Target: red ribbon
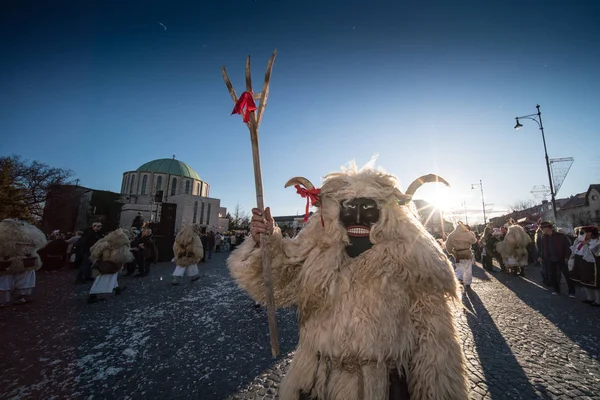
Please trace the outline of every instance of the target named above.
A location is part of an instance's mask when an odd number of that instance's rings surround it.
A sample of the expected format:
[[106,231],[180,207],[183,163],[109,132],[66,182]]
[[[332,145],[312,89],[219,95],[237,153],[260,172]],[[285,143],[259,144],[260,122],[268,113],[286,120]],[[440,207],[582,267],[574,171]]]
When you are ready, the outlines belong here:
[[231,115],[236,114],[243,115],[243,121],[248,124],[250,117],[250,112],[256,111],[257,108],[254,102],[252,93],[245,91],[240,97],[236,103],[232,112]]
[[[307,223],[309,216],[309,211],[310,205],[314,205],[320,201],[320,197],[321,189],[319,188],[308,189],[304,188],[297,184],[297,185],[293,186],[297,189],[297,194],[300,194],[302,198],[306,198],[307,200],[305,211],[305,216],[303,222]],[[324,225],[323,216],[321,214],[321,221],[323,227]]]

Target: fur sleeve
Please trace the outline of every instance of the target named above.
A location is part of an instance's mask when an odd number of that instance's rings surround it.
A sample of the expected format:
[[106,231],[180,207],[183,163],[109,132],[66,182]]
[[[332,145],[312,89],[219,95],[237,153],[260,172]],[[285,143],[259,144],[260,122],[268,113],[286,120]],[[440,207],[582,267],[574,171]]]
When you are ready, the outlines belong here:
[[[287,254],[289,246],[283,244],[290,239],[283,239],[281,232],[276,226],[274,233],[269,238],[271,265],[275,302],[278,307],[292,306],[297,301],[298,275],[302,264],[290,258]],[[230,273],[240,287],[247,291],[254,300],[264,304],[266,300],[264,281],[263,277],[262,254],[260,248],[255,248],[256,242],[249,236],[229,257],[227,262]]]
[[414,350],[410,360],[408,377],[409,389],[412,398],[419,399],[440,399],[455,400],[468,398],[468,389],[466,365],[450,307],[443,293],[438,293],[434,295],[423,296],[415,302],[411,308],[411,319],[415,327],[417,335],[415,339]]

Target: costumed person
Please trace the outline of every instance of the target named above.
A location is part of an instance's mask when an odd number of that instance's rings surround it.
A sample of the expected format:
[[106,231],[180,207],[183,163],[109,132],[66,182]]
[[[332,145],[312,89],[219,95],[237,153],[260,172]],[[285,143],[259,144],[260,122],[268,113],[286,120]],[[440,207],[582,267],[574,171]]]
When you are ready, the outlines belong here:
[[228,257],[228,266],[233,277],[257,302],[266,303],[259,234],[266,234],[268,239],[275,303],[277,307],[297,306],[300,326],[299,342],[293,360],[280,389],[279,398],[283,400],[313,399],[328,400],[466,399],[468,395],[465,362],[453,318],[451,303],[459,301],[457,283],[448,259],[433,238],[418,220],[411,197],[424,182],[447,182],[433,175],[424,176],[409,186],[405,194],[400,191],[393,176],[370,169],[357,170],[354,166],[346,171],[326,176],[321,189],[316,189],[306,178],[293,178],[285,187],[294,184],[298,192],[320,208],[308,220],[306,225],[294,239],[282,237],[280,229],[275,225],[269,209],[253,209],[250,236]]
[[90,258],[94,264],[92,268],[98,274],[95,279],[89,293],[88,303],[94,303],[102,299],[97,296],[100,294],[109,294],[114,293],[118,295],[127,287],[119,287],[118,280],[118,275],[124,265],[132,261],[134,257],[131,251],[129,236],[128,232],[122,229],[117,229],[96,242],[90,249],[91,254]]
[[186,225],[177,235],[173,247],[175,258],[174,258],[176,265],[173,275],[172,285],[179,285],[179,278],[183,278],[186,274],[190,277],[192,282],[199,279],[198,263],[202,260],[204,252],[203,246],[200,237],[200,228],[196,225]]
[[497,243],[496,248],[502,259],[509,273],[517,274],[524,277],[526,273],[525,270],[528,263],[528,247],[532,240],[523,227],[514,223],[509,225],[503,240]]
[[591,226],[586,226],[579,229],[583,235],[578,236],[572,248],[574,253],[574,257],[575,261],[573,270],[571,275],[571,279],[579,283],[584,287],[586,294],[586,299],[582,301],[596,307],[600,307],[600,242],[598,228]]
[[472,267],[474,260],[474,256],[472,250],[472,245],[477,242],[477,238],[468,225],[464,225],[460,220],[453,231],[449,234],[445,244],[447,251],[454,256],[456,263],[455,275],[459,282],[465,285],[465,288],[469,288],[472,283]]
[[0,307],[5,306],[13,300],[13,304],[18,305],[30,302],[32,293],[36,283],[36,271],[41,267],[42,263],[37,251],[44,247],[47,243],[45,234],[34,226],[24,221],[13,219],[5,219],[0,222]]

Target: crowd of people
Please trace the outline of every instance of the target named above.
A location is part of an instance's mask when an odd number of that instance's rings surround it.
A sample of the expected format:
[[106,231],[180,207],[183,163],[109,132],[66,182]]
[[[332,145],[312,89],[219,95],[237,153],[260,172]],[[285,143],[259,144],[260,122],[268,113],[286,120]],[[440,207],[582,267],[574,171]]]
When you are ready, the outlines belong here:
[[[591,226],[577,227],[571,236],[561,232],[549,221],[541,222],[531,229],[526,229],[511,222],[499,228],[486,227],[482,233],[473,232],[469,226],[459,222],[454,232],[437,239],[455,267],[455,274],[460,283],[469,288],[472,281],[472,266],[475,261],[481,262],[483,268],[489,272],[496,272],[494,265],[495,260],[501,272],[509,273],[525,277],[527,265],[539,265],[543,283],[550,288],[553,295],[560,295],[562,278],[566,281],[569,297],[576,298],[577,287],[582,287],[585,295],[583,302],[600,308],[600,271],[598,270],[600,262],[600,241],[597,227]],[[510,230],[521,232],[521,237],[516,239],[518,243],[514,246],[507,243]]]
[[[76,270],[75,284],[88,284],[93,281],[87,302],[94,303],[103,299],[100,295],[112,293],[119,294],[127,287],[119,286],[117,277],[122,270],[124,275],[142,278],[147,277],[152,266],[157,263],[159,257],[158,250],[151,225],[138,216],[129,229],[120,229],[110,232],[104,232],[102,222],[95,222],[84,231],[68,232],[54,231],[47,236],[31,225],[21,222],[23,226],[36,231],[40,237],[46,240],[35,249],[31,248],[28,253],[36,253],[36,266],[28,271],[27,288],[17,288],[27,295],[20,295],[14,304],[23,304],[31,301],[31,292],[35,284],[35,270],[41,268],[45,270],[55,270],[67,268]],[[191,225],[176,233],[173,260],[176,264],[172,284],[178,286],[181,277],[185,274],[192,277],[192,282],[198,279],[197,265],[206,262],[212,258],[214,252],[229,252],[233,250],[245,240],[246,232],[242,231],[222,233],[211,231],[202,234],[199,226]],[[10,293],[15,291],[14,279],[5,278],[7,284],[0,283],[2,294],[0,304],[10,304]],[[194,251],[187,250],[188,244],[181,245],[180,241],[187,235],[196,241]],[[8,266],[16,264],[6,262]],[[14,231],[18,228],[10,226]]]

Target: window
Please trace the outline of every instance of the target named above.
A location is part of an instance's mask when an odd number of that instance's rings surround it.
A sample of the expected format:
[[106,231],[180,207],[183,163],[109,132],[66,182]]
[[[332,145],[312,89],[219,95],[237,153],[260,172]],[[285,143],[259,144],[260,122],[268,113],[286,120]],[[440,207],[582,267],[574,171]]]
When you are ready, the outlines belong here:
[[177,183],[177,179],[175,178],[172,179],[171,192],[171,196],[175,196],[176,194]]
[[121,191],[121,193],[125,193],[127,185],[127,176],[124,176],[123,179]]
[[135,188],[134,190],[135,182],[135,175],[132,175],[131,177],[130,188],[129,192],[130,194],[135,193]]
[[203,224],[204,218],[204,207],[205,205],[203,201],[201,205],[200,218],[200,224]]
[[144,195],[146,194],[147,178],[149,177],[146,175],[144,175],[142,181],[142,183],[141,194]]
[[207,216],[207,220],[206,224],[209,225],[210,223],[210,219],[211,207],[211,203],[209,203],[208,206]]
[[198,183],[197,186],[197,195],[201,195],[200,188],[200,183]]
[[198,203],[198,201],[196,201],[194,202],[193,215],[193,223],[195,224],[197,219]]
[[185,194],[190,194],[190,181],[188,180],[186,181],[185,190]]
[[159,191],[161,190],[162,184],[162,176],[158,176],[156,186],[156,190]]

